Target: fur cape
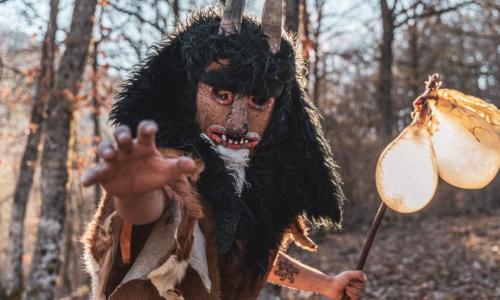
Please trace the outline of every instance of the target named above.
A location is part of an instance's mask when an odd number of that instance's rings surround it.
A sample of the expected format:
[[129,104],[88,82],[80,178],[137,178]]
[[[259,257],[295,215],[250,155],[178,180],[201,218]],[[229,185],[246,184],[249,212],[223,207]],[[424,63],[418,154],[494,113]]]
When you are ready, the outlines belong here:
[[[272,54],[259,22],[244,16],[240,32],[227,36],[218,33],[221,15],[219,10],[207,9],[196,13],[184,24],[157,46],[152,47],[149,56],[139,64],[129,80],[125,83],[111,112],[110,119],[114,125],[126,124],[135,132],[140,121],[147,119],[157,121],[159,128],[156,140],[158,146],[182,149],[203,160],[205,168],[198,182],[198,190],[214,208],[219,254],[239,254],[239,245],[246,247],[245,263],[258,273],[263,274],[268,270],[269,254],[280,247],[283,234],[298,217],[303,216],[315,223],[333,222],[339,228],[342,218],[342,205],[344,197],[340,187],[340,179],[328,144],[320,127],[317,111],[306,97],[300,64],[296,63],[296,54],[291,40],[285,33],[282,37],[281,48],[277,54]],[[274,111],[260,143],[256,148],[246,171],[246,184],[240,196],[235,191],[234,178],[214,149],[200,136],[201,132],[195,120],[197,84],[200,80],[241,93],[264,97],[276,96]],[[220,58],[229,59],[229,65],[222,74],[207,74],[203,71],[209,63]]]

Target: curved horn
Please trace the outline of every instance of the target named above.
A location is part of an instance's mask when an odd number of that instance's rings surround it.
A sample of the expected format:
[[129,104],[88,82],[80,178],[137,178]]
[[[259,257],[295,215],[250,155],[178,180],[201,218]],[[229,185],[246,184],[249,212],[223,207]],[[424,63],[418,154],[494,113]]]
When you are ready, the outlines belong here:
[[219,29],[219,33],[230,34],[239,32],[241,28],[243,13],[245,6],[245,0],[227,0],[226,3]]
[[283,5],[282,0],[266,0],[264,6],[262,16],[262,25],[264,33],[268,36],[268,42],[273,53],[278,52],[280,48],[281,38],[282,19],[283,11]]

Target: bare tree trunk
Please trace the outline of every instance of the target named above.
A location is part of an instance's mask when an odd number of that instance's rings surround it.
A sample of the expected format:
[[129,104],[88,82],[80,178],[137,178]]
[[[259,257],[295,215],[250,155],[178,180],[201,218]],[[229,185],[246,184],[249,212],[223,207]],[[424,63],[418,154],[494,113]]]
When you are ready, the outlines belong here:
[[23,284],[22,258],[24,250],[23,244],[24,238],[24,221],[26,213],[26,208],[32,185],[34,175],[35,167],[37,163],[40,142],[43,130],[44,117],[46,105],[53,84],[54,74],[54,65],[55,39],[57,28],[57,20],[59,0],[50,0],[50,16],[44,40],[42,44],[42,51],[40,65],[40,73],[37,81],[37,85],[34,99],[34,105],[31,114],[29,127],[30,129],[25,148],[20,165],[20,171],[14,194],[9,231],[9,239],[4,282],[2,284],[7,297],[12,298],[19,298],[22,292]]
[[299,29],[299,15],[300,1],[298,0],[287,0],[286,3],[286,10],[285,27],[287,31],[290,31],[294,33],[297,33]]
[[72,273],[71,271],[72,263],[76,254],[73,245],[73,224],[72,220],[75,216],[73,205],[73,199],[72,195],[68,195],[67,200],[67,207],[66,211],[68,218],[70,221],[66,223],[64,234],[63,249],[63,255],[61,273],[61,285],[58,290],[60,295],[63,296],[71,294],[72,290]]
[[312,100],[315,105],[319,110],[319,103],[320,77],[321,77],[319,67],[320,63],[319,46],[319,38],[321,33],[323,20],[323,14],[324,6],[327,0],[315,0],[315,6],[317,17],[317,22],[316,27],[313,32],[313,44],[314,60],[312,66],[312,73],[313,85],[311,93]]
[[[56,290],[56,298],[75,299],[81,299],[71,295],[78,292],[78,287],[85,286],[89,286],[88,277],[81,267],[81,262],[74,258],[82,256],[81,245],[78,241],[82,234],[85,227],[85,222],[82,217],[87,214],[82,207],[91,204],[83,198],[82,186],[80,182],[80,176],[78,170],[80,167],[78,161],[70,158],[71,170],[68,183],[68,189],[69,193],[66,200],[66,215],[68,220],[65,224],[62,254],[62,264],[60,274],[60,284]],[[73,126],[71,134],[71,138],[73,142],[71,146],[72,153],[77,153],[79,144],[78,139],[78,132],[76,126]]]
[[56,75],[55,86],[48,104],[48,112],[42,159],[42,205],[36,245],[24,299],[52,299],[61,263],[60,254],[65,218],[65,201],[67,197],[68,166],[67,166],[71,127],[73,115],[72,110],[72,102],[76,100],[85,64],[91,37],[97,0],[76,0],[69,32],[66,41],[66,48]]
[[377,86],[378,95],[377,98],[377,103],[380,113],[379,131],[382,141],[384,144],[389,141],[392,135],[393,117],[393,104],[391,96],[393,83],[392,78],[393,52],[394,31],[395,29],[394,10],[390,9],[386,0],[380,0],[383,28],[382,42],[380,46],[381,56],[380,55],[379,76]]
[[[93,51],[92,74],[92,119],[94,127],[93,140],[93,146],[97,151],[97,146],[100,141],[101,137],[101,133],[99,120],[100,114],[100,109],[98,87],[98,81],[99,77],[98,70],[98,55],[99,41],[94,41],[93,46]],[[97,208],[101,193],[101,189],[99,184],[96,184],[94,194],[95,192],[95,207]],[[96,150],[94,161],[97,164],[99,161],[99,157]]]
[[[62,258],[62,263],[60,273],[60,284],[56,290],[55,295],[58,299],[71,294],[74,285],[72,279],[73,274],[72,267],[74,260],[71,258],[79,256],[75,252],[73,241],[74,231],[74,224],[77,219],[75,208],[74,192],[75,184],[74,172],[70,171],[68,175],[68,185],[67,190],[69,191],[65,201],[65,214],[68,220],[65,224],[63,233]],[[77,128],[73,126],[70,133],[70,139],[72,143],[70,146],[70,150],[72,154],[77,153],[78,149]],[[70,155],[68,159],[68,168],[71,170],[78,168],[77,162]]]

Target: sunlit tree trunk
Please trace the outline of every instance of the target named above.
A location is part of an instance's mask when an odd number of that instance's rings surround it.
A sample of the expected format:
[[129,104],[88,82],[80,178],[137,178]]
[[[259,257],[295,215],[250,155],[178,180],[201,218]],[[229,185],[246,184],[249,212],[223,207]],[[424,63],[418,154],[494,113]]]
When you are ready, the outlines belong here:
[[42,205],[36,244],[24,299],[52,299],[61,263],[60,254],[65,218],[65,201],[67,197],[68,169],[68,152],[70,144],[70,135],[73,116],[72,107],[78,95],[92,33],[95,11],[97,0],[76,0],[70,29],[65,43],[66,49],[62,58],[58,71],[55,75],[55,85],[48,104],[48,112],[42,159]]
[[[66,215],[68,220],[65,224],[63,236],[62,257],[62,264],[60,274],[60,283],[57,290],[56,297],[59,298],[66,297],[73,292],[78,283],[74,278],[82,274],[78,274],[79,270],[75,266],[80,264],[79,260],[75,262],[75,257],[79,257],[76,244],[75,246],[75,236],[80,236],[80,231],[84,226],[80,222],[83,211],[79,211],[77,201],[78,195],[81,197],[77,191],[80,186],[79,181],[74,178],[78,172],[69,172],[68,189],[69,192],[66,199]],[[72,153],[77,153],[79,144],[76,126],[72,128],[71,137],[70,137],[73,142],[71,148]],[[74,170],[78,168],[78,161],[70,157],[68,167]]]
[[18,298],[22,291],[23,285],[22,258],[24,251],[23,243],[24,239],[24,223],[26,212],[26,208],[32,185],[35,169],[37,163],[40,143],[43,130],[45,109],[49,94],[53,84],[53,77],[55,45],[55,39],[57,28],[57,20],[59,0],[50,0],[50,16],[44,40],[41,49],[40,73],[37,82],[35,94],[33,99],[34,105],[31,113],[28,138],[21,161],[19,177],[16,185],[13,200],[9,230],[9,238],[6,264],[5,268],[3,286],[7,297],[12,298]]
[[305,60],[309,60],[309,53],[312,47],[312,42],[310,38],[310,19],[306,0],[300,0],[300,10],[299,27],[299,31],[301,35],[300,38],[301,42],[302,56]]

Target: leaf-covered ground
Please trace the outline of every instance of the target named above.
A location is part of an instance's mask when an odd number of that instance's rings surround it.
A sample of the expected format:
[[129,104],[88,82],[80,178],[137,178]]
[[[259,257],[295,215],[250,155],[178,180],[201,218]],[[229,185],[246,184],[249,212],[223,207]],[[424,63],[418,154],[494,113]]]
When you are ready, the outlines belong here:
[[[365,270],[369,278],[363,299],[404,299],[437,300],[480,299],[500,299],[500,209],[486,216],[430,217],[422,219],[411,217],[398,218],[398,222],[382,223],[369,256]],[[324,235],[317,240],[320,247],[317,255],[311,255],[292,249],[292,255],[299,258],[304,262],[327,272],[334,273],[352,268],[356,265],[359,254],[367,234],[369,228],[360,228],[354,232]],[[279,298],[275,289],[268,289],[266,299],[323,299],[318,296],[281,289]]]

